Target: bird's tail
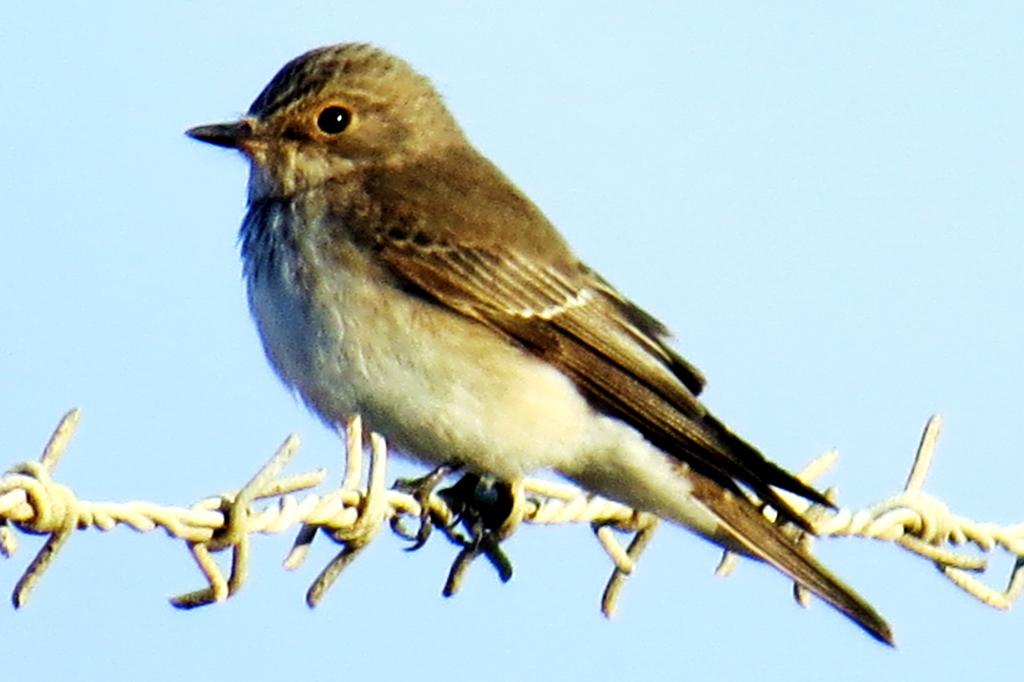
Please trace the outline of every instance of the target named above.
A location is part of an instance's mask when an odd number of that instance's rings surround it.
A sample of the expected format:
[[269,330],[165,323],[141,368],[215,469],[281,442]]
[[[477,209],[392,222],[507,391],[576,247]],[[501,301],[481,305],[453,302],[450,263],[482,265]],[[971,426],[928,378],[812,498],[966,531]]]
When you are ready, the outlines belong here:
[[740,545],[752,555],[770,564],[796,582],[809,590],[855,622],[876,639],[894,647],[892,631],[883,618],[862,598],[829,572],[761,513],[749,500],[734,492],[725,489],[691,469],[687,476],[694,485],[691,494],[715,516]]

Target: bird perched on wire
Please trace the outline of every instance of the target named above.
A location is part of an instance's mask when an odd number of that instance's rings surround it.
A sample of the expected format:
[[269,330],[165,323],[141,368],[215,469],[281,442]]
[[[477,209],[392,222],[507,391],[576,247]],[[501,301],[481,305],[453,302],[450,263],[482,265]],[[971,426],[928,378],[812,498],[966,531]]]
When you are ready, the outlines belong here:
[[716,543],[767,562],[847,615],[880,641],[893,642],[889,627],[870,605],[821,566],[760,512],[745,490],[771,505],[784,521],[810,528],[779,494],[780,489],[826,505],[827,500],[730,431],[696,399],[705,383],[701,373],[666,344],[667,329],[579,260],[540,210],[470,143],[430,82],[400,59],[363,43],[313,49],[283,66],[239,121],[195,127],[187,133],[197,140],[242,151],[251,162],[247,212],[239,234],[249,301],[268,358],[279,375],[324,421],[337,426],[356,413],[403,452],[419,459],[513,482],[541,468],[557,471],[586,489],[681,524]]

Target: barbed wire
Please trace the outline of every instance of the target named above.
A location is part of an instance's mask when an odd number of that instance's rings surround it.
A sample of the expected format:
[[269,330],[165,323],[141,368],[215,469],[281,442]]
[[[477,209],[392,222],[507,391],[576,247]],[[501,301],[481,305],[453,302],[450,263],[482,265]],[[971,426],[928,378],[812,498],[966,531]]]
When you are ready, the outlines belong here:
[[[52,475],[79,421],[80,411],[74,408],[61,419],[38,460],[15,465],[0,478],[0,553],[10,558],[18,547],[14,530],[48,537],[16,584],[11,597],[15,608],[23,608],[45,571],[74,531],[90,528],[109,530],[121,524],[142,533],[163,529],[172,538],[183,540],[206,580],[207,587],[171,598],[172,605],[186,609],[222,601],[241,589],[247,575],[250,537],[254,533],[275,534],[298,527],[298,535],[283,565],[294,570],[304,561],[319,530],[342,547],[307,590],[306,602],[315,607],[340,574],[387,524],[402,537],[426,541],[424,530],[414,535],[406,531],[402,520],[415,519],[434,525],[460,548],[443,590],[446,595],[457,593],[466,568],[479,556],[487,557],[503,581],[511,577],[511,564],[499,545],[522,524],[589,524],[614,566],[602,596],[601,609],[608,617],[614,612],[621,589],[656,530],[659,519],[565,484],[530,478],[514,487],[511,511],[497,528],[485,528],[466,509],[454,509],[443,492],[423,497],[386,486],[387,444],[381,436],[371,432],[366,453],[361,421],[357,416],[345,424],[345,470],[340,486],[321,495],[310,491],[327,478],[323,469],[294,476],[279,477],[298,449],[299,440],[293,434],[240,490],[201,500],[188,507],[163,506],[150,502],[100,502],[79,499],[70,488],[57,482]],[[830,509],[790,495],[787,500],[811,521],[818,537],[865,537],[891,542],[932,562],[952,583],[993,608],[1007,609],[1024,589],[1024,523],[1007,526],[977,522],[952,513],[944,503],[922,490],[942,423],[936,415],[927,422],[907,483],[898,494],[859,511]],[[979,580],[989,565],[983,556],[999,548],[1016,557],[1006,589],[1000,591]],[[798,476],[809,483],[836,464],[838,454],[831,450],[809,464]],[[724,576],[734,569],[738,556],[725,551],[716,571]],[[810,552],[814,536],[787,525],[785,529]],[[226,576],[212,555],[231,549],[230,568]],[[797,601],[806,605],[809,594],[798,585],[794,587]],[[952,549],[967,544],[975,546],[972,554]],[[625,547],[618,538],[620,532],[631,536]],[[470,531],[468,537],[457,530],[459,522]],[[834,488],[824,494],[835,503]]]

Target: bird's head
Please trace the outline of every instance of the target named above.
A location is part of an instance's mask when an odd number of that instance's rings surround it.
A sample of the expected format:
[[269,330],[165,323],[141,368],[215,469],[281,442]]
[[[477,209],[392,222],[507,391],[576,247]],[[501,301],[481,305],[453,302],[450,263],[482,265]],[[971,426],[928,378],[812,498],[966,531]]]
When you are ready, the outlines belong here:
[[215,145],[240,150],[251,160],[250,199],[272,196],[288,196],[334,179],[344,179],[362,166],[398,165],[464,142],[463,134],[430,82],[402,60],[367,44],[345,44],[315,49],[296,58],[283,67],[257,97],[244,117],[234,122],[199,126],[186,131],[192,138]]

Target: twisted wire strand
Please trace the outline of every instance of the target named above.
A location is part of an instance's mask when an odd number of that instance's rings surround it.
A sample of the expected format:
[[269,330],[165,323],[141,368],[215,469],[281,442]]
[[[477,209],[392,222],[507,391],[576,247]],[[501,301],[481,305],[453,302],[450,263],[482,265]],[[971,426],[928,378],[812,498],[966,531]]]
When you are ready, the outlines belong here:
[[[48,538],[15,585],[11,600],[16,608],[23,607],[45,571],[75,530],[126,526],[140,532],[165,531],[170,537],[183,540],[207,582],[207,587],[172,598],[173,605],[187,609],[225,600],[245,584],[251,534],[274,534],[298,528],[297,538],[283,565],[292,570],[302,564],[319,529],[342,547],[306,592],[307,603],[316,606],[339,575],[388,523],[401,534],[400,518],[432,519],[448,537],[463,547],[451,569],[444,594],[456,593],[465,569],[477,556],[486,555],[504,581],[511,575],[511,566],[498,545],[523,522],[542,525],[574,523],[589,524],[614,565],[600,605],[606,616],[613,613],[621,590],[658,525],[657,518],[563,484],[530,478],[517,486],[513,513],[494,538],[464,537],[455,530],[459,518],[438,495],[430,495],[424,506],[415,495],[386,487],[387,444],[379,434],[369,433],[369,453],[364,452],[361,420],[356,416],[345,425],[346,465],[340,487],[322,494],[310,492],[327,477],[324,469],[287,477],[279,476],[298,450],[299,439],[292,435],[241,489],[199,501],[189,507],[162,506],[151,502],[106,502],[82,500],[52,476],[81,416],[76,408],[62,418],[38,460],[15,465],[0,478],[0,554],[10,558],[18,548],[15,530]],[[831,510],[792,496],[788,501],[812,521],[817,537],[863,537],[892,542],[931,561],[952,583],[993,608],[1008,609],[1024,588],[1024,523],[1006,526],[976,522],[956,514],[922,489],[942,422],[933,416],[926,426],[908,480],[900,493],[859,511]],[[1017,557],[1006,588],[1000,591],[987,585],[978,578],[988,567],[983,555],[999,548]],[[833,450],[812,461],[798,476],[809,483],[833,466],[838,456]],[[232,559],[226,577],[212,555],[230,549]],[[727,575],[736,564],[737,557],[726,551],[716,571]],[[813,537],[787,525],[794,538],[810,551]],[[797,601],[805,605],[809,596],[799,585],[794,587]],[[951,549],[966,544],[975,546],[974,554]],[[619,541],[620,532],[631,536],[625,548]],[[834,502],[834,489],[825,493]]]

